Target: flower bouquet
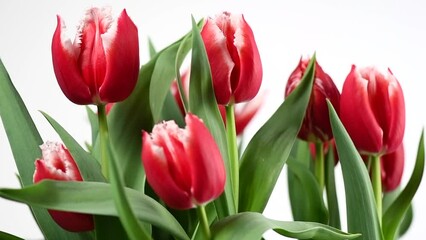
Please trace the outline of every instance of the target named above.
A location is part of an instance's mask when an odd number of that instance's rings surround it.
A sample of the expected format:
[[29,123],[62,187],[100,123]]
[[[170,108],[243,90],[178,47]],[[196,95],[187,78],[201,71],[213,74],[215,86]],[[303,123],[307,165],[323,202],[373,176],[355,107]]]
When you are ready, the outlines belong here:
[[[261,239],[265,231],[272,230],[283,236],[298,239],[374,239],[393,240],[404,234],[410,225],[412,214],[411,202],[421,182],[424,166],[424,142],[421,134],[415,168],[406,187],[400,185],[404,160],[403,140],[405,125],[405,105],[401,86],[390,70],[381,71],[374,67],[363,68],[353,65],[340,94],[332,79],[319,65],[314,54],[308,58],[302,58],[288,80],[285,92],[285,99],[275,112],[246,144],[242,143],[244,129],[264,102],[263,94],[259,92],[263,74],[262,64],[254,33],[243,15],[224,12],[198,21],[192,20],[192,28],[177,41],[158,51],[150,43],[149,50],[151,59],[140,66],[138,28],[124,9],[115,19],[108,8],[90,8],[85,14],[74,41],[66,37],[65,20],[58,16],[51,47],[53,67],[58,84],[67,98],[75,104],[86,106],[92,138],[83,148],[49,113],[41,112],[63,142],[43,141],[2,62],[0,62],[0,114],[18,169],[21,189],[0,188],[0,197],[29,205],[40,229],[46,239]],[[288,189],[294,221],[278,221],[262,215],[284,165],[288,170]],[[347,229],[342,230],[334,170],[336,163],[341,166],[346,197]],[[5,232],[0,232],[1,239],[20,239]]]

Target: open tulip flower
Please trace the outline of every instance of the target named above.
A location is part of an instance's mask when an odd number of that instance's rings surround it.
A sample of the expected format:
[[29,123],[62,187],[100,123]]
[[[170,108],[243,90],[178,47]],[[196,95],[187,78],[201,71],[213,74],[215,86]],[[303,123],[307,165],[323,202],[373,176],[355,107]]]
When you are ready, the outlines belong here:
[[[35,161],[35,171],[33,177],[34,183],[47,179],[62,181],[83,181],[81,175],[77,166],[69,152],[62,144],[51,142],[47,142],[41,146],[42,154],[42,158]],[[58,225],[67,230],[74,232],[91,231],[94,227],[93,217],[91,215],[85,214],[52,210],[49,210],[49,213]]]
[[382,71],[375,67],[370,67],[360,68],[353,65],[351,70],[344,83],[341,96],[340,109],[340,114],[341,120],[359,151],[363,153],[384,154],[393,152],[398,148],[402,141],[405,129],[405,106],[403,93],[400,85],[396,78],[390,70]]
[[263,72],[260,57],[253,33],[250,27],[241,14],[234,14],[226,12],[217,15],[213,18],[207,18],[201,32],[210,64],[215,95],[218,103],[224,105],[231,103],[238,103],[250,100],[255,97],[258,92],[261,85]]
[[54,69],[58,83],[65,95],[73,102],[77,104],[108,103],[121,101],[128,97],[134,88],[138,77],[139,69],[139,56],[138,33],[137,28],[124,9],[117,19],[113,20],[111,13],[109,8],[91,8],[86,12],[86,16],[82,21],[77,33],[76,38],[73,43],[66,35],[66,29],[64,20],[58,15],[57,18],[57,27],[54,34],[52,42],[52,57]]
[[201,205],[215,199],[223,192],[224,188],[226,175],[223,161],[220,151],[208,129],[198,117],[190,113],[186,115],[185,120],[187,126],[185,129],[181,129],[172,121],[157,124],[154,128],[151,134],[143,132],[143,142],[142,159],[148,181],[154,190],[165,203],[172,208],[181,209],[186,209]]

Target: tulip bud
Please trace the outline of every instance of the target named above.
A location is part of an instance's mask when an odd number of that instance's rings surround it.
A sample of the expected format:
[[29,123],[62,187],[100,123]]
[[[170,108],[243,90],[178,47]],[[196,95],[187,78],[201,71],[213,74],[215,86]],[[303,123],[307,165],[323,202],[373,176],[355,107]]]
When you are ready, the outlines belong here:
[[[35,171],[33,177],[34,184],[45,179],[50,179],[60,181],[83,181],[81,175],[77,166],[69,152],[62,144],[50,142],[47,142],[41,146],[42,154],[42,158],[35,161]],[[77,232],[90,231],[94,229],[93,215],[53,210],[47,210],[55,222],[64,229],[73,232]]]
[[382,183],[384,192],[392,191],[400,185],[404,168],[404,162],[405,160],[403,143],[397,148],[397,150],[391,153],[383,155],[381,158],[382,176]]
[[385,72],[379,71],[376,67],[357,68],[354,64],[344,83],[341,97],[340,108],[340,118],[355,145],[362,154],[383,154],[395,151],[401,143],[403,138],[405,127],[405,106],[403,93],[400,84],[389,69]]
[[118,18],[114,20],[111,15],[110,9],[104,8],[91,8],[87,12],[79,28],[74,42],[72,43],[70,39],[66,37],[66,28],[63,20],[58,14],[57,19],[57,27],[54,34],[52,42],[52,56],[54,71],[60,87],[65,95],[73,102],[77,104],[108,103],[121,101],[127,98],[135,87],[139,72],[139,57],[138,34],[136,26],[128,16],[124,9]]
[[155,125],[151,134],[143,132],[142,162],[145,169],[148,182],[156,193],[169,207],[177,209],[187,209],[204,204],[218,197],[224,190],[226,175],[225,169],[222,157],[218,147],[215,141],[207,128],[199,118],[189,112],[185,117],[186,129],[180,129],[174,121],[168,121]]
[[[340,93],[330,76],[324,72],[320,65],[315,61],[315,77],[310,99],[301,128],[298,135],[300,139],[312,142],[322,141],[323,142],[330,140],[333,136],[329,118],[328,109],[326,98],[330,101],[338,114],[339,110]],[[289,78],[286,85],[285,94],[286,97],[299,85],[310,60],[309,58],[301,58],[298,65]]]
[[255,97],[259,90],[262,79],[262,66],[259,53],[257,47],[252,30],[241,14],[233,14],[226,12],[218,15],[214,18],[207,18],[201,31],[201,35],[204,42],[210,65],[215,95],[218,103],[224,105],[232,103],[238,103],[250,100]]

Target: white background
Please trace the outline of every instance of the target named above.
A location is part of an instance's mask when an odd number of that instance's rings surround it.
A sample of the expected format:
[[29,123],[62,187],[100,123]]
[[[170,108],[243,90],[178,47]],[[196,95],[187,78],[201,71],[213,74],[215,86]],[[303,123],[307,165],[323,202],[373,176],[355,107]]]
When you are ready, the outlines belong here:
[[[407,119],[405,140],[406,148],[406,167],[403,178],[403,185],[407,182],[412,170],[421,129],[426,125],[425,63],[426,47],[426,4],[419,0],[353,1],[324,0],[320,1],[235,1],[195,1],[123,1],[119,3],[91,1],[11,1],[0,0],[0,56],[32,116],[44,140],[60,140],[38,111],[43,110],[55,118],[81,143],[90,139],[90,130],[84,107],[72,104],[60,91],[53,72],[50,49],[52,35],[56,26],[56,14],[60,14],[66,21],[71,38],[86,8],[93,6],[111,5],[117,15],[124,7],[139,29],[141,65],[148,60],[147,41],[148,35],[158,49],[164,48],[191,29],[191,13],[197,19],[224,11],[243,13],[254,32],[263,63],[264,75],[262,89],[268,92],[264,108],[247,130],[250,137],[282,102],[285,83],[290,73],[296,66],[301,55],[316,52],[318,61],[325,71],[331,75],[340,90],[352,64],[363,66],[372,64],[390,68],[399,80],[405,93]],[[31,239],[43,238],[26,206],[0,199],[0,230]],[[17,172],[4,130],[0,121],[0,187],[20,187],[16,178]],[[275,219],[292,220],[288,201],[285,170],[282,174],[264,215]],[[423,182],[414,200],[414,223],[404,239],[417,239],[426,233],[424,226],[426,219],[426,190]],[[341,210],[344,214],[344,193],[342,179],[338,183],[341,200]],[[267,238],[277,238],[274,234],[268,233]],[[340,176],[340,167],[336,169]]]

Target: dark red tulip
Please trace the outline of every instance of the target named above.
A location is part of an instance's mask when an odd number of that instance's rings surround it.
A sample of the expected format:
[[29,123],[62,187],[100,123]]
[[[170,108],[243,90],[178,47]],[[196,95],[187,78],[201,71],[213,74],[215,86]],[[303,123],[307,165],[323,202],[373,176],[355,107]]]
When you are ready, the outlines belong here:
[[[300,139],[312,142],[322,141],[323,142],[330,140],[333,136],[330,123],[326,99],[329,99],[338,114],[339,112],[340,93],[330,76],[324,72],[320,65],[315,61],[315,77],[310,100],[308,105],[303,123],[298,135]],[[310,60],[309,58],[301,58],[298,65],[288,79],[285,91],[286,98],[300,83]]]

